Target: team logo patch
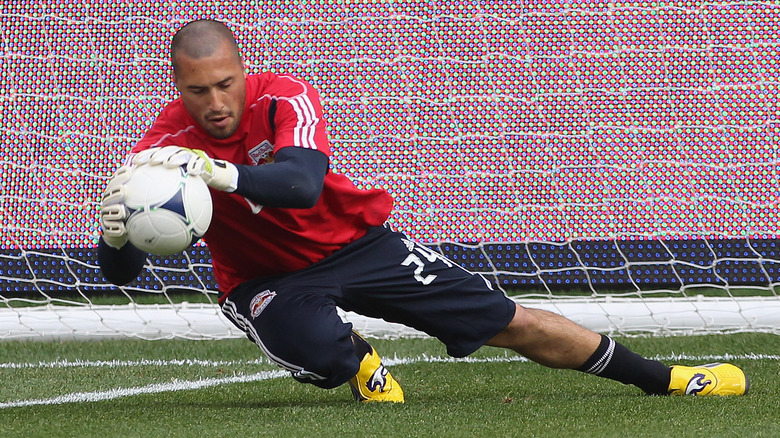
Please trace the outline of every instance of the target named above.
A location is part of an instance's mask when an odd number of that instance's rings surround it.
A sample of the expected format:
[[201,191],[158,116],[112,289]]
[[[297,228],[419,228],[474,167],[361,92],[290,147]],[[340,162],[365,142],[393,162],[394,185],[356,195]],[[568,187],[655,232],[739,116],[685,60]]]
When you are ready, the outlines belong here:
[[251,301],[249,306],[250,308],[250,314],[253,319],[258,317],[276,295],[276,293],[269,290],[266,290],[256,295]]
[[250,158],[255,165],[264,164],[268,162],[273,161],[273,146],[268,140],[264,140],[264,141],[254,147],[247,152]]

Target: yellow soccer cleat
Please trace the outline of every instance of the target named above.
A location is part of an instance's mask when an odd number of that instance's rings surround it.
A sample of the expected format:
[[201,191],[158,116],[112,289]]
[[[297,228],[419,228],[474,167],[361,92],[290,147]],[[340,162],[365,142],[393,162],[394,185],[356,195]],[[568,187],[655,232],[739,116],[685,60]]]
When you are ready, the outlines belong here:
[[731,364],[714,363],[705,365],[690,367],[677,365],[672,367],[669,389],[669,395],[742,395],[747,394],[749,387],[749,381],[743,370]]
[[357,374],[349,381],[353,395],[357,401],[374,401],[404,403],[404,398],[403,391],[398,383],[392,376],[384,365],[373,347],[369,347],[370,351],[366,353],[360,363],[360,368]]

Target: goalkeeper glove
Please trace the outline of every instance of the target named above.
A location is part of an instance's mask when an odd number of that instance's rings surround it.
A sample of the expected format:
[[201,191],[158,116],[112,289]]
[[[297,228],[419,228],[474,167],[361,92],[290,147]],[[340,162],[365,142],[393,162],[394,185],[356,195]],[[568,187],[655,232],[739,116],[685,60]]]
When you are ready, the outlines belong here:
[[133,164],[138,165],[148,164],[153,165],[162,165],[166,167],[172,167],[185,166],[188,174],[201,177],[212,188],[223,191],[232,192],[236,190],[238,182],[238,170],[234,164],[224,160],[212,159],[203,150],[185,148],[177,146],[168,146],[160,148],[152,148],[141,152],[133,158]]
[[127,210],[124,204],[125,194],[125,189],[124,184],[129,180],[131,172],[131,167],[123,166],[117,170],[109,181],[101,197],[101,208],[99,214],[103,240],[111,247],[117,249],[121,248],[126,244],[128,239],[125,224],[125,220],[127,217]]

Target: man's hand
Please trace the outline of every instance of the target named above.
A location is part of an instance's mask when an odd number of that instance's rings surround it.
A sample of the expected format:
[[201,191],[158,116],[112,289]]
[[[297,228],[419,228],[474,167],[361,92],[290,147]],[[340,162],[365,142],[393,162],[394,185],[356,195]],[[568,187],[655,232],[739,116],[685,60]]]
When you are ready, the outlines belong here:
[[238,182],[238,170],[232,163],[222,160],[211,159],[203,150],[185,148],[176,146],[167,146],[160,148],[152,148],[141,152],[133,158],[133,165],[162,165],[166,167],[174,167],[185,166],[188,174],[201,177],[212,188],[223,191],[232,192],[236,190]]
[[162,165],[169,168],[181,166],[186,166],[190,159],[193,157],[194,153],[192,149],[175,146],[167,146],[159,148],[152,148],[142,151],[134,156],[132,160],[133,165],[137,166],[146,164],[153,165]]
[[209,186],[222,191],[232,192],[236,190],[238,182],[238,169],[231,163],[224,160],[216,160],[211,158],[203,150],[193,150],[194,156],[187,164],[187,172],[192,175],[200,175]]
[[131,172],[131,167],[123,166],[116,171],[109,181],[101,197],[101,208],[99,214],[103,240],[112,248],[119,249],[125,245],[128,239],[125,225],[125,221],[127,217],[127,210],[124,204],[125,194],[125,189],[124,184],[129,180]]

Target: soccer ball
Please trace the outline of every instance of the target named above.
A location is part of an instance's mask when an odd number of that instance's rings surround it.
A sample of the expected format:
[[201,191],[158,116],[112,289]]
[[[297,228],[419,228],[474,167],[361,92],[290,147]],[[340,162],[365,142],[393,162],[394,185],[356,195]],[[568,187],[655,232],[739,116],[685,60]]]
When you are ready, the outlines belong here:
[[125,205],[128,210],[126,225],[129,241],[136,247],[148,253],[159,255],[168,255],[178,253],[189,247],[205,234],[210,224],[212,216],[212,201],[208,187],[201,177],[188,175],[183,167],[168,168],[162,165],[141,165],[133,167],[129,180],[125,184]]

